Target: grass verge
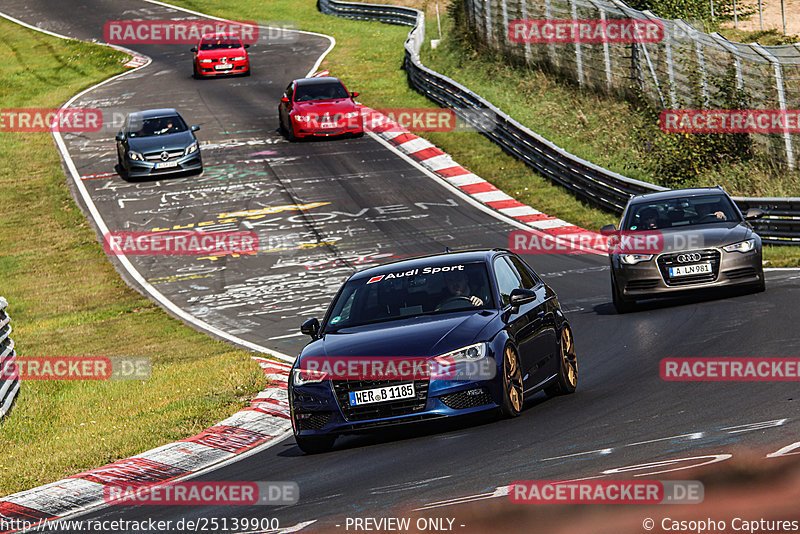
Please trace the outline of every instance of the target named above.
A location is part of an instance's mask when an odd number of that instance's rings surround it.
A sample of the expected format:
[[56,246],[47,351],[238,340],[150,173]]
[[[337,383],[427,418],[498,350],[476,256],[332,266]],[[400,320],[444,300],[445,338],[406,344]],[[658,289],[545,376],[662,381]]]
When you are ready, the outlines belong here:
[[[0,293],[7,298],[19,357],[81,356],[86,357],[136,356],[151,358],[154,373],[148,381],[24,381],[15,405],[0,427],[0,496],[20,491],[193,435],[240,409],[263,385],[263,375],[245,351],[236,350],[182,325],[123,283],[96,240],[96,235],[71,198],[51,134],[0,132]],[[105,47],[54,38],[0,19],[0,108],[54,108],[79,91],[124,70],[125,55]]]

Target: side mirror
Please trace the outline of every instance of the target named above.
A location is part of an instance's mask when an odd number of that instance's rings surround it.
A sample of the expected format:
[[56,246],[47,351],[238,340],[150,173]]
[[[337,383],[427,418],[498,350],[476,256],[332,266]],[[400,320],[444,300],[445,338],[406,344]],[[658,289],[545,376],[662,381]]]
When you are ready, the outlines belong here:
[[121,142],[124,140],[124,135],[121,131],[120,133],[116,134],[115,139],[116,141]]
[[303,322],[300,329],[302,334],[308,335],[313,339],[317,339],[319,332],[320,328],[320,324],[318,318],[313,318],[307,320]]
[[615,232],[617,229],[615,225],[613,224],[609,224],[601,227],[600,231],[603,232]]
[[288,97],[284,95],[281,99],[281,103],[287,103],[289,102],[289,98]]
[[198,131],[200,128],[200,126],[198,125],[193,125],[190,127],[191,131]]
[[197,47],[192,47],[190,50],[190,52],[197,53],[198,50]]
[[745,216],[745,220],[751,220],[758,219],[764,216],[765,212],[758,208],[751,208],[747,210]]
[[352,92],[350,93],[352,98],[358,97],[360,93],[358,92]]
[[511,291],[510,298],[510,302],[512,306],[519,306],[519,305],[535,301],[537,297],[535,290],[527,289],[517,288]]
[[250,48],[251,45],[249,44],[244,44],[243,46],[245,49]]

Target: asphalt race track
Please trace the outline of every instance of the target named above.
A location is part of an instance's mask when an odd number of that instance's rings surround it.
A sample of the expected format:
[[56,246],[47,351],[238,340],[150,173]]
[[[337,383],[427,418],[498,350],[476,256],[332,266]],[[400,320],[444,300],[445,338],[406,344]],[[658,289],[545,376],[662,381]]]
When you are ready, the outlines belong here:
[[[516,480],[592,478],[607,470],[663,460],[682,460],[666,467],[627,471],[627,477],[715,461],[753,446],[769,453],[799,440],[800,426],[796,382],[663,382],[659,376],[658,361],[665,357],[710,357],[797,356],[800,352],[797,303],[800,298],[800,271],[768,271],[767,293],[646,304],[637,314],[616,315],[611,304],[606,257],[537,255],[525,258],[558,293],[574,329],[581,378],[576,395],[549,400],[536,396],[519,419],[499,421],[483,419],[341,439],[332,453],[304,457],[291,438],[201,476],[195,480],[291,480],[300,484],[300,503],[290,507],[106,507],[81,518],[172,519],[211,517],[277,517],[282,528],[312,521],[304,530],[343,525],[346,517],[383,516],[424,507],[434,517],[459,517],[451,499],[504,498],[502,488]],[[186,229],[203,223],[206,230],[250,230],[258,233],[262,251],[250,257],[134,256],[129,259],[148,284],[193,316],[247,342],[294,356],[306,341],[297,331],[302,319],[322,315],[334,291],[353,270],[373,263],[423,254],[480,247],[507,247],[509,232],[520,228],[476,205],[371,137],[290,143],[277,131],[277,103],[288,80],[306,75],[331,43],[323,36],[295,33],[251,47],[252,77],[200,80],[192,79],[190,45],[128,45],[152,59],[152,64],[85,93],[72,106],[103,109],[106,120],[140,109],[175,106],[190,124],[198,124],[205,169],[203,176],[169,178],[157,181],[127,182],[114,172],[116,124],[90,134],[63,135],[83,183],[111,231],[147,231],[159,228]],[[139,0],[62,0],[4,0],[3,13],[48,30],[86,40],[102,40],[104,22],[111,20],[188,18],[188,14]],[[111,257],[129,284],[143,290]]]

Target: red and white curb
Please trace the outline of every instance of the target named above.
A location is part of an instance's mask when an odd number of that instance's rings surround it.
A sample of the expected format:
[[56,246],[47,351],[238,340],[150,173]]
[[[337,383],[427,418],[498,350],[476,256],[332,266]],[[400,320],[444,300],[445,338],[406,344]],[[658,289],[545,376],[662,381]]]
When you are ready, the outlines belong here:
[[124,67],[129,68],[137,68],[141,66],[145,65],[150,61],[149,58],[137,55],[134,55],[128,62],[124,64]]
[[425,139],[413,134],[386,116],[370,108],[363,106],[362,111],[365,129],[374,133],[384,139],[427,169],[479,202],[506,216],[521,222],[535,231],[539,231],[554,236],[588,231],[587,230],[542,212],[515,199],[482,178],[468,171],[457,163],[447,154]]
[[[165,482],[194,475],[203,470],[268,444],[276,443],[290,434],[290,428],[287,385],[291,364],[253,356],[264,371],[269,385],[252,400],[250,406],[198,434],[107,465],[74,475],[62,480],[0,498],[0,526],[11,524],[16,520],[37,524],[43,521],[55,519],[104,505],[103,487],[111,483],[137,487]],[[15,530],[0,530],[4,533]]]

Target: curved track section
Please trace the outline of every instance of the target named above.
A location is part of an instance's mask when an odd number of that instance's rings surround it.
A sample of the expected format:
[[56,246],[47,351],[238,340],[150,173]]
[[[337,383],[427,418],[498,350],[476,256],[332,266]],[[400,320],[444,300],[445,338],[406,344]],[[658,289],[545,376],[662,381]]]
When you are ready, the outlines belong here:
[[[301,503],[291,507],[111,507],[85,514],[81,519],[180,519],[210,517],[278,517],[282,526],[342,525],[345,517],[387,515],[399,507],[456,517],[452,504],[503,496],[503,487],[519,479],[567,479],[603,476],[602,471],[651,461],[703,457],[674,465],[689,466],[708,461],[723,461],[742,446],[784,447],[798,440],[798,413],[794,383],[664,383],[658,376],[658,361],[666,356],[778,356],[800,354],[800,340],[795,334],[800,278],[795,271],[770,272],[767,293],[714,300],[669,301],[623,316],[614,315],[609,299],[606,259],[595,256],[532,256],[527,259],[559,294],[574,327],[581,373],[578,393],[566,399],[532,398],[521,418],[499,422],[470,421],[342,439],[334,453],[303,457],[291,439],[199,478],[213,480],[295,480],[300,485]],[[73,105],[100,108],[110,113],[174,105],[190,123],[200,124],[206,170],[203,176],[128,183],[115,174],[114,130],[64,137],[82,183],[111,231],[198,227],[257,231],[264,250],[255,256],[202,258],[157,256],[130,258],[142,278],[183,311],[249,343],[294,355],[305,341],[295,332],[301,318],[321,314],[341,280],[356,268],[376,262],[451,249],[505,246],[515,223],[492,214],[372,138],[288,144],[277,131],[277,101],[287,80],[305,75],[330,43],[324,37],[302,34],[294,42],[252,47],[253,75],[248,79],[192,80],[188,45],[137,46],[153,63],[84,94]],[[43,28],[84,39],[100,39],[107,20],[186,18],[186,13],[146,2],[6,0],[2,11]]]

